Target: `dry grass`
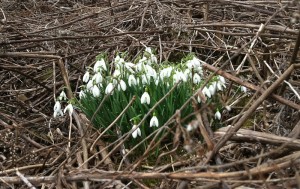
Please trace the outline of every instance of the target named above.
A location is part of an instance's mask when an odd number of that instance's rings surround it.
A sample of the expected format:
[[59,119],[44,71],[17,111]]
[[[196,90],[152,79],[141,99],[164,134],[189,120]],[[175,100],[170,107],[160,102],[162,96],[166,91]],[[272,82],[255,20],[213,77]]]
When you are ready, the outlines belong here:
[[[175,188],[235,188],[245,186],[252,188],[300,188],[300,150],[299,93],[300,89],[299,52],[300,37],[299,32],[300,6],[299,1],[215,1],[211,4],[204,1],[160,1],[156,0],[134,1],[41,1],[37,0],[17,1],[2,0],[0,4],[1,10],[0,19],[0,188],[26,188],[31,186],[50,188]],[[78,109],[71,118],[67,116],[57,119],[52,118],[54,99],[65,86],[67,89],[69,98],[77,94],[85,68],[94,63],[95,57],[100,52],[107,52],[111,61],[116,52],[128,51],[133,57],[143,50],[145,45],[157,49],[159,61],[176,61],[189,52],[194,52],[201,59],[209,64],[205,66],[206,71],[217,72],[231,81],[222,99],[225,105],[232,104],[230,112],[224,112],[222,123],[233,127],[225,127],[213,132],[209,123],[210,109],[205,106],[195,113],[194,123],[199,127],[199,131],[190,136],[185,133],[179,114],[175,114],[165,126],[174,137],[174,141],[161,150],[157,161],[148,158],[157,144],[155,140],[151,140],[146,152],[136,158],[134,150],[122,155],[124,141],[122,138],[114,143],[107,143],[104,137],[96,140],[100,134]],[[248,95],[240,95],[236,104],[231,86],[244,85],[249,89]],[[68,138],[69,124],[72,126],[71,142]],[[283,84],[284,79],[288,80],[289,84]],[[183,147],[190,149],[188,154]],[[200,142],[202,137],[200,131],[204,137],[204,141]]]

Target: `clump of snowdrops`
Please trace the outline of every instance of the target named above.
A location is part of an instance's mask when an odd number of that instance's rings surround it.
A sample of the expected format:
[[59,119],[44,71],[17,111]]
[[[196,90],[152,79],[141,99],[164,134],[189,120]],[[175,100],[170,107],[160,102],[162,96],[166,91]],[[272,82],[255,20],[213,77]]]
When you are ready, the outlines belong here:
[[[139,57],[132,61],[126,60],[125,56],[116,55],[113,61],[109,62],[105,54],[101,54],[96,57],[96,62],[92,67],[88,67],[82,79],[83,83],[79,96],[78,106],[92,121],[96,128],[104,130],[115,121],[114,125],[108,129],[106,134],[113,137],[111,139],[117,138],[119,133],[123,135],[131,131],[131,142],[136,143],[144,138],[164,124],[205,82],[202,66],[204,62],[198,59],[194,54],[190,54],[185,57],[179,62],[171,63],[172,62],[158,64],[156,56],[150,48],[146,48],[144,52]],[[226,87],[225,79],[221,76],[216,75],[212,78],[202,90],[203,95],[207,98],[207,102],[218,101],[217,93],[224,90]],[[181,111],[181,116],[184,117],[194,112],[191,103],[186,108]],[[223,108],[218,104],[212,121],[219,121],[221,117],[220,109]],[[54,108],[54,116],[58,116],[63,114],[60,108],[59,99],[58,99]],[[151,109],[153,110],[148,118],[142,123],[140,123],[143,118]],[[157,103],[172,89],[171,93],[158,104]],[[189,131],[193,129],[190,125],[183,125]],[[200,105],[201,103],[201,97],[195,97]],[[70,103],[65,111],[71,110]],[[135,97],[135,100],[131,100]]]

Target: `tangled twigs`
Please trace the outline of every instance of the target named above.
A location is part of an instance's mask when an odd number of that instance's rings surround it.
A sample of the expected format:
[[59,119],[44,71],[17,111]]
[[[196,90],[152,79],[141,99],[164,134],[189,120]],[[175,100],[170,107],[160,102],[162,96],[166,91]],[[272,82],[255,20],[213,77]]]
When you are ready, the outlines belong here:
[[[0,185],[13,188],[36,187],[50,188],[58,185],[62,188],[97,188],[101,187],[114,188],[179,188],[183,186],[191,188],[213,186],[218,189],[220,183],[226,183],[226,188],[233,188],[237,185],[253,188],[266,187],[297,188],[298,171],[300,167],[299,143],[300,113],[299,96],[300,82],[299,62],[300,8],[299,1],[255,1],[251,0],[239,1],[196,1],[192,0],[180,1],[175,0],[157,1],[118,0],[102,1],[36,1],[0,1],[0,18]],[[106,53],[108,62],[113,62],[115,57],[122,54],[125,61],[133,60],[140,56],[145,47],[151,47],[163,68],[165,62],[174,62],[177,66],[174,72],[183,65],[181,59],[191,52],[202,61],[204,78],[211,73],[211,77],[202,86],[211,84],[213,76],[217,74],[226,78],[226,88],[223,92],[219,91],[218,103],[207,102],[199,87],[192,90],[197,93],[187,97],[187,101],[153,132],[148,134],[134,145],[128,143],[133,131],[124,134],[114,128],[115,121],[98,130],[93,127],[94,116],[89,120],[85,117],[76,103],[72,117],[72,131],[68,134],[69,118],[65,116],[53,118],[53,109],[57,94],[64,90],[69,98],[60,102],[63,108],[68,103],[80,102],[77,95],[85,83],[82,80],[83,70],[90,69],[100,53]],[[183,116],[185,110],[193,101],[197,103],[197,107],[189,116]],[[200,124],[201,130],[188,131],[187,126],[190,123]],[[217,153],[213,161],[208,161],[207,156],[210,150]],[[119,132],[117,141],[111,141],[111,135],[108,131]],[[215,107],[219,109],[221,115],[220,120],[214,120]],[[143,115],[143,123],[152,113],[152,108],[147,115]],[[289,87],[285,87],[282,81],[289,79]],[[69,142],[69,157],[65,149]],[[117,120],[121,121],[124,114],[120,114]],[[109,70],[113,72],[115,68],[111,64]],[[194,101],[199,96],[202,102]],[[148,123],[137,126],[148,127]],[[162,95],[168,95],[166,90]]]

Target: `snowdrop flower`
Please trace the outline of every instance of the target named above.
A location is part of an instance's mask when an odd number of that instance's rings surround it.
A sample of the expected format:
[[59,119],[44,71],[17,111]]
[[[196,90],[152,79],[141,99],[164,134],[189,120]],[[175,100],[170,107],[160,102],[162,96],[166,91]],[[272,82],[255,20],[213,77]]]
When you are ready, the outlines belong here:
[[190,78],[191,78],[192,74],[190,69],[186,69],[184,72],[184,74],[187,79]]
[[218,76],[220,82],[224,85],[226,84],[225,78],[222,76]]
[[146,47],[145,50],[145,52],[149,52],[147,53],[152,54],[152,51],[150,47]]
[[113,83],[109,83],[106,88],[105,90],[105,94],[112,94],[110,95],[114,94],[112,92],[114,88]]
[[81,99],[86,97],[86,95],[84,91],[82,89],[79,93],[79,98]]
[[113,77],[117,77],[121,75],[120,69],[119,71],[118,69],[114,71],[113,76]]
[[211,94],[208,88],[205,86],[202,91],[202,93],[208,97],[209,98],[211,98]]
[[136,65],[130,62],[126,62],[124,65],[127,70],[131,73],[135,73],[136,72],[132,69],[134,69]]
[[58,116],[63,116],[63,113],[61,109],[61,105],[59,101],[56,101],[54,108],[54,112],[53,117],[56,118]]
[[216,92],[217,88],[217,82],[212,82],[212,83],[209,87],[210,94],[213,96]]
[[181,71],[175,71],[175,74],[173,76],[173,83],[176,83],[180,81],[186,82],[187,80],[183,72]]
[[192,60],[188,60],[186,63],[187,67],[190,69],[195,69],[202,66],[201,65],[201,64],[199,59],[194,56]]
[[165,78],[169,78],[171,75],[173,69],[170,65],[170,67],[165,68],[160,71],[160,79],[163,80]]
[[65,114],[68,110],[69,113],[69,116],[71,116],[73,111],[73,107],[72,104],[69,104],[65,107],[64,112]]
[[241,91],[245,93],[247,93],[247,88],[245,86],[241,86]]
[[157,64],[157,57],[153,54],[151,54],[150,57],[151,63],[153,63]]
[[155,85],[158,86],[159,82],[159,78],[158,77],[155,81]]
[[140,77],[142,77],[142,83],[143,85],[150,84],[150,77],[146,77],[148,76],[144,74]]
[[218,109],[217,112],[215,114],[215,119],[221,120],[219,119],[221,119],[221,114]]
[[101,70],[102,69],[106,71],[107,71],[106,63],[105,62],[103,58],[100,60],[98,60],[94,66],[94,72],[97,73],[95,72],[100,72]]
[[201,99],[199,95],[198,94],[197,99],[198,103],[201,103]]
[[135,138],[139,135],[140,136],[141,136],[141,132],[140,128],[137,128],[137,125],[133,125],[132,130],[134,130],[132,134],[132,137]]
[[90,80],[87,84],[87,89],[91,91],[93,87],[93,80]]
[[134,76],[135,75],[129,75],[128,80],[128,84],[130,87],[133,86],[137,85],[137,81]]
[[141,97],[141,104],[145,104],[146,102],[149,106],[150,102],[150,96],[148,92],[146,91],[148,90],[146,90]]
[[92,91],[93,96],[95,97],[99,97],[100,95],[100,91],[98,87],[96,86],[98,85],[94,85]]
[[145,70],[146,74],[150,80],[150,76],[151,78],[152,76],[155,81],[157,77],[157,74],[155,70],[149,65],[145,65]]
[[103,78],[100,72],[98,72],[92,77],[92,81],[96,81],[92,84],[96,83],[97,84],[101,84],[103,80]]
[[225,107],[228,112],[232,111],[231,110],[231,106],[229,105],[228,105],[226,106]]
[[89,80],[89,72],[88,71],[84,74],[83,78],[83,82],[87,83]]
[[195,84],[199,84],[201,80],[201,76],[200,78],[199,74],[195,73],[193,77],[193,83]]
[[62,91],[59,96],[58,99],[58,100],[62,101],[63,100],[67,100],[67,99],[66,95],[64,91]]
[[218,76],[219,81],[218,79],[217,84],[217,88],[219,91],[223,91],[224,87],[225,89],[226,87],[225,83],[226,84],[225,78],[222,76]]
[[126,89],[126,83],[122,80],[120,80],[118,86],[118,88],[119,92],[121,88],[124,92]]
[[150,127],[154,126],[158,127],[159,125],[159,123],[157,117],[154,115],[156,114],[154,114],[150,121]]

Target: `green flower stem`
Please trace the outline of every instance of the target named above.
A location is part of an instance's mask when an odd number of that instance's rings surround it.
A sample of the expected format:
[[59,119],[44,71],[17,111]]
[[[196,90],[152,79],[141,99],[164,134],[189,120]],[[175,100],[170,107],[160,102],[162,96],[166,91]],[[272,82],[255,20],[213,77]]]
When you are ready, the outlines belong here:
[[92,145],[90,149],[92,150],[94,147],[94,146],[97,142],[106,132],[107,131],[114,125],[115,125],[115,124],[131,106],[136,99],[136,98],[134,95],[131,100],[121,113],[116,118],[103,132],[99,135]]
[[115,85],[114,87],[110,93],[105,95],[101,102],[94,113],[93,114],[91,118],[91,122],[93,122],[94,119],[97,114],[106,100],[107,98],[111,96],[111,92],[112,94],[113,92],[116,87]]
[[[102,160],[98,163],[99,165],[103,163],[106,159],[108,157],[117,149],[128,139],[135,130],[130,130],[129,132],[123,135],[124,136],[118,139],[114,142],[111,144],[107,146],[107,148],[113,144],[117,142],[122,141],[116,145]],[[170,95],[172,91],[174,91],[180,82],[179,82],[175,84],[164,97],[159,100],[148,112],[143,118],[137,126],[136,129],[140,127],[141,125],[146,119],[163,100]],[[137,148],[143,142],[150,137],[148,136],[139,143],[134,147],[130,150],[130,152]],[[153,142],[155,140],[152,140],[150,144],[144,154],[149,152],[149,148]],[[159,139],[162,140],[162,139],[163,138]],[[160,130],[159,128],[158,130]],[[129,154],[128,152],[127,154]]]

